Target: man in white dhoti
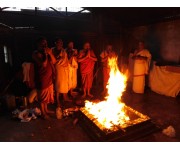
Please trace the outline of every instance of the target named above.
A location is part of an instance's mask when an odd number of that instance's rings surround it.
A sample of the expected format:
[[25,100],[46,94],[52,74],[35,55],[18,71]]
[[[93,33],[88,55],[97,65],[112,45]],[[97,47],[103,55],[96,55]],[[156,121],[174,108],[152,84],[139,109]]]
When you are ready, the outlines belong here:
[[66,49],[68,57],[69,63],[69,87],[71,96],[74,96],[75,93],[72,91],[76,88],[77,84],[77,74],[78,64],[77,59],[78,53],[77,49],[74,49],[74,44],[73,42],[69,42],[68,45],[67,49]]
[[68,57],[66,51],[63,47],[63,42],[62,40],[58,38],[55,43],[55,48],[53,50],[53,54],[54,54],[56,58],[55,71],[55,85],[56,95],[57,105],[60,106],[60,102],[59,98],[60,94],[62,94],[65,101],[68,101],[69,99],[68,95],[67,94],[69,90],[69,83],[68,78],[69,80],[69,73],[68,75],[69,70],[69,66]]
[[149,71],[150,62],[151,60],[151,56],[150,52],[146,49],[145,50],[144,43],[145,42],[139,42],[138,47],[138,49],[136,49],[132,57],[134,60],[134,69],[133,73],[134,71],[133,78],[133,86],[132,88],[135,93],[144,93],[145,81],[145,75],[147,75]]

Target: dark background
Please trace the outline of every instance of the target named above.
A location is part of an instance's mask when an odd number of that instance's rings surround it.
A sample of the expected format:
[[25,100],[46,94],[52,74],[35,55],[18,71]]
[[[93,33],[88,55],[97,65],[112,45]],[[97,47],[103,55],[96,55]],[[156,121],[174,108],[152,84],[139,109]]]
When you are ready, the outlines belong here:
[[[67,12],[67,15],[62,13],[62,14],[55,11],[48,12],[44,11],[23,10],[19,12],[15,12],[3,11],[1,7],[0,16],[0,85],[2,90],[11,78],[18,74],[21,69],[21,66],[24,61],[31,61],[31,57],[32,53],[36,48],[35,42],[38,37],[43,36],[47,38],[49,47],[54,47],[54,39],[57,37],[62,37],[64,44],[64,48],[66,48],[68,41],[74,41],[75,47],[80,51],[84,42],[89,41],[98,58],[101,51],[105,48],[106,44],[111,43],[115,51],[119,54],[122,49],[123,63],[127,64],[128,57],[129,53],[135,49],[139,40],[144,40],[147,48],[151,53],[154,61],[160,60],[167,62],[178,64],[180,63],[180,8],[113,8],[99,8],[84,8],[91,11],[91,13],[76,13],[76,14]],[[8,50],[11,54],[12,61],[9,63],[4,63],[4,46],[7,46]],[[31,27],[24,29],[19,29],[16,27]],[[96,63],[96,71],[98,67],[99,69],[100,63]]]

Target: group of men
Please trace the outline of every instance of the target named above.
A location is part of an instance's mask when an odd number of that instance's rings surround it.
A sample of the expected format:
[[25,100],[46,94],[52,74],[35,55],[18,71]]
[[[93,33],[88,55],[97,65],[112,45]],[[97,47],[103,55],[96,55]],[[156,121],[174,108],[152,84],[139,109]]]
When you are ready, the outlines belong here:
[[37,92],[37,97],[40,102],[41,106],[42,113],[44,118],[49,118],[48,114],[54,112],[49,111],[47,105],[54,102],[54,90],[55,92],[55,96],[58,108],[61,106],[60,101],[60,95],[62,95],[64,101],[69,101],[68,92],[73,96],[73,89],[75,89],[77,85],[77,76],[78,62],[80,67],[81,79],[82,87],[84,92],[82,97],[84,98],[87,96],[93,97],[90,91],[92,86],[94,65],[97,59],[93,51],[90,46],[89,42],[84,43],[83,48],[78,54],[77,49],[74,49],[74,43],[69,41],[67,49],[63,49],[63,42],[59,37],[55,41],[55,48],[48,48],[47,40],[44,38],[42,38],[37,41],[38,46],[36,52],[35,50],[32,56],[34,61],[35,75],[35,85]]
[[[37,50],[33,52],[32,56],[34,61],[35,75],[35,88],[36,86],[38,100],[40,104],[43,116],[45,119],[49,118],[49,113],[54,113],[51,111],[49,111],[47,105],[54,102],[54,97],[56,98],[57,106],[61,108],[60,99],[60,95],[62,95],[64,101],[69,101],[68,92],[73,96],[73,89],[75,89],[77,85],[77,70],[79,65],[81,77],[81,81],[83,92],[82,98],[85,98],[86,96],[93,97],[91,93],[91,89],[93,81],[93,72],[95,63],[97,60],[97,58],[93,50],[92,50],[89,42],[84,43],[82,50],[78,53],[77,49],[74,49],[74,42],[69,42],[66,49],[63,48],[63,42],[59,37],[55,41],[55,48],[48,48],[47,40],[44,38],[40,38],[37,43],[38,45]],[[149,53],[141,47],[134,53],[132,57],[135,61],[134,67],[135,75],[133,80],[134,84],[139,84],[138,82],[142,82],[141,84],[144,84],[142,76],[146,74],[148,69],[145,67],[148,67],[145,63],[150,60],[150,53]],[[106,93],[106,87],[109,77],[109,73],[110,69],[108,65],[108,59],[115,56],[117,54],[113,50],[112,45],[107,45],[105,50],[101,52],[100,56],[102,64],[103,72],[103,89],[104,89],[103,93]],[[147,69],[142,73],[138,74],[140,73],[136,70],[143,67]],[[133,84],[133,90],[139,94],[138,88]],[[53,95],[55,90],[55,96]],[[140,78],[136,77],[142,77]]]

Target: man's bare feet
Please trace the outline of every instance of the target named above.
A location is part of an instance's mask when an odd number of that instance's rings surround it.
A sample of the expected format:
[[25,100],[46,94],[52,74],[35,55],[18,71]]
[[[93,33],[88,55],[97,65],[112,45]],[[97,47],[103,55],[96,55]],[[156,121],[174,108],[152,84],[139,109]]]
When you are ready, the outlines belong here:
[[76,92],[71,92],[70,95],[74,98],[79,94]]
[[68,96],[66,93],[65,95],[63,95],[64,102],[65,101],[67,101],[72,102],[72,101]]
[[88,95],[91,99],[93,96],[93,95],[89,93]]
[[43,117],[42,118],[45,120],[49,120],[51,118],[46,114],[41,116]]
[[105,95],[106,93],[106,91],[104,89],[101,93],[101,95]]
[[80,97],[85,98],[86,96],[86,94],[84,94]]
[[84,106],[84,100],[77,100],[76,103],[76,105]]
[[64,99],[64,101],[71,102],[73,101],[69,98],[65,98],[67,99]]

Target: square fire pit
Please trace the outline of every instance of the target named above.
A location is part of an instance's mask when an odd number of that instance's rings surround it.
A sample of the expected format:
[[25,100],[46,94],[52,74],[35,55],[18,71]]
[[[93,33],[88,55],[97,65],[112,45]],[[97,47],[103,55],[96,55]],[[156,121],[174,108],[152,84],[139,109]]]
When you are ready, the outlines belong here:
[[102,126],[94,116],[89,113],[85,107],[79,108],[81,109],[77,112],[77,116],[79,120],[79,122],[81,126],[87,133],[93,141],[133,141],[148,135],[156,131],[158,131],[159,128],[155,125],[149,117],[125,105],[124,108],[127,115],[129,116],[130,120],[125,123],[126,124],[118,125],[113,125],[113,127],[109,129],[106,128]]

